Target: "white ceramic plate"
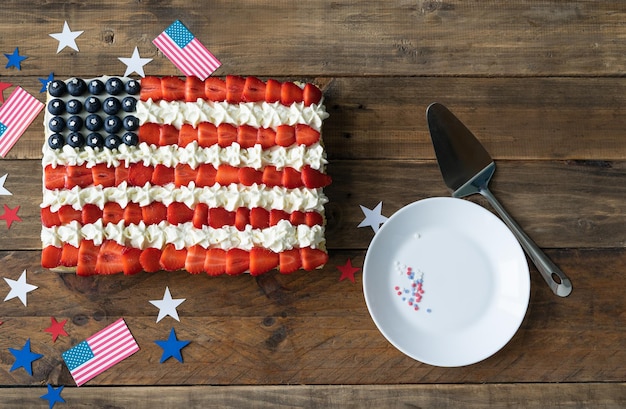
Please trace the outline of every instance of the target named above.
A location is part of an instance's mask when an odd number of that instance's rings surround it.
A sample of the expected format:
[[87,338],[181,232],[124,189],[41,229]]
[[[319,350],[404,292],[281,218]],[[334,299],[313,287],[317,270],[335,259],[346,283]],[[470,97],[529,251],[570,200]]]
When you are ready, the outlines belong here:
[[517,331],[526,313],[530,294],[530,280],[527,262],[521,246],[503,222],[488,210],[467,200],[442,197],[421,200],[405,206],[389,218],[374,237],[366,254],[363,271],[364,294],[368,309],[377,327],[392,345],[411,358],[434,366],[451,367],[468,365],[484,360],[504,347]]

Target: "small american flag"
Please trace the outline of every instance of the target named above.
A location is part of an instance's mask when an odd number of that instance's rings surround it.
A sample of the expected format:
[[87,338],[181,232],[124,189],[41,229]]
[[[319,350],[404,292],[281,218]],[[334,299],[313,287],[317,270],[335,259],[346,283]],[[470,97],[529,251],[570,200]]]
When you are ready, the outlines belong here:
[[62,356],[67,366],[77,385],[80,386],[101,373],[138,351],[139,347],[129,330],[123,318],[121,318],[112,324],[88,338],[74,347],[64,352]]
[[0,156],[4,157],[17,141],[43,108],[44,104],[31,95],[20,87],[17,87],[11,94],[4,104],[0,108]]
[[187,76],[195,76],[204,80],[222,64],[179,20],[177,20],[152,41],[164,54],[169,60]]

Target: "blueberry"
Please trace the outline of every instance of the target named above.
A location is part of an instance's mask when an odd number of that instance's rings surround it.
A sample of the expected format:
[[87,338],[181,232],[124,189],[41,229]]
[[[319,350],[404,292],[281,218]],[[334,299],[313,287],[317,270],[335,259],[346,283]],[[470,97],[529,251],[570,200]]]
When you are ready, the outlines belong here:
[[87,146],[94,148],[101,148],[105,145],[104,139],[101,134],[97,133],[93,132],[95,133],[90,133],[87,137]]
[[126,112],[135,112],[136,110],[136,106],[137,102],[136,98],[132,97],[125,97],[122,102],[122,109]]
[[75,132],[80,130],[83,126],[83,119],[79,116],[75,115],[70,117],[67,121],[66,125],[69,130]]
[[134,131],[138,129],[139,127],[139,120],[136,116],[129,115],[123,118],[123,126],[125,130],[130,131]]
[[107,133],[109,133],[113,134],[119,132],[122,128],[122,122],[120,118],[116,116],[109,116],[105,119],[104,124],[104,128]]
[[71,99],[73,100],[68,101],[66,107],[67,112],[71,114],[79,114],[82,109],[82,104],[79,100],[75,99]]
[[131,95],[135,95],[139,93],[140,91],[140,85],[138,81],[133,79],[130,79],[125,85],[125,89],[127,93]]
[[65,82],[64,82],[60,80],[54,80],[48,84],[48,91],[50,95],[56,97],[60,97],[64,95],[67,90],[67,86],[66,86]]
[[94,95],[98,95],[104,92],[105,90],[105,86],[103,82],[101,80],[97,79],[92,79],[89,83],[88,88],[90,93]]
[[79,78],[72,78],[67,84],[67,89],[69,93],[73,96],[79,96],[85,93],[87,89],[87,86],[84,80]]
[[51,118],[48,125],[49,125],[49,129],[54,132],[62,132],[65,127],[65,121],[62,117],[56,116],[52,118]]
[[104,143],[107,148],[112,149],[117,149],[121,143],[120,139],[117,135],[113,134],[108,134],[106,138]]
[[94,113],[100,110],[101,108],[101,103],[99,99],[93,96],[89,96],[85,101],[84,106],[88,113]]
[[101,117],[99,115],[95,114],[91,114],[86,117],[85,123],[85,127],[90,131],[99,131],[103,126],[103,121]]
[[106,98],[103,104],[103,110],[109,115],[114,115],[120,110],[121,106],[120,102],[117,98],[113,97]]
[[123,136],[122,141],[127,145],[132,146],[136,146],[139,142],[139,138],[137,134],[133,132],[126,132]]
[[67,137],[67,141],[66,141],[68,145],[74,148],[79,148],[85,145],[85,139],[84,137],[81,133],[77,132],[71,132]]
[[53,115],[60,115],[64,113],[65,109],[65,103],[60,99],[52,99],[48,104],[48,111]]
[[106,90],[109,94],[113,95],[117,95],[123,92],[124,90],[124,85],[123,81],[116,77],[112,77],[107,80],[107,81],[105,85]]
[[64,140],[63,136],[57,133],[54,133],[49,137],[48,142],[49,147],[53,149],[61,149],[65,143]]

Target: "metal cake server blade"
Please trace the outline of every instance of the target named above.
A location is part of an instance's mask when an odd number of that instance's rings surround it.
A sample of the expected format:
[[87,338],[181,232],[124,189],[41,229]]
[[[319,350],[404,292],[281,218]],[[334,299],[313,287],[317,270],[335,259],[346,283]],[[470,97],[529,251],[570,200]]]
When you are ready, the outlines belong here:
[[488,188],[488,184],[495,171],[495,164],[492,158],[472,133],[456,116],[440,103],[433,103],[427,109],[427,121],[438,163],[444,180],[454,197],[458,198],[478,193],[485,197],[513,233],[555,295],[567,297],[572,291],[572,283],[567,277],[528,236],[498,201]]

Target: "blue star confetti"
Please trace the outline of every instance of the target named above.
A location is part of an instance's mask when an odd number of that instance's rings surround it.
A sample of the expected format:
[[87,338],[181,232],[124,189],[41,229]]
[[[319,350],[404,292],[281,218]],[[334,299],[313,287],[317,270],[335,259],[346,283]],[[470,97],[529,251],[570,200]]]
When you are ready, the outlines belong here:
[[4,54],[8,61],[7,65],[4,67],[7,68],[14,67],[18,69],[16,70],[21,70],[21,62],[29,57],[23,56],[19,54],[19,50],[17,46],[12,54]]
[[65,400],[61,397],[61,393],[64,387],[65,386],[60,386],[55,389],[52,385],[48,384],[47,386],[48,390],[46,394],[43,395],[39,398],[46,400],[48,400],[49,404],[49,409],[52,409],[57,402],[61,403],[65,403]]
[[177,340],[176,334],[174,328],[172,328],[168,340],[155,340],[154,342],[158,345],[163,349],[163,353],[159,363],[162,363],[171,357],[173,357],[179,361],[179,362],[183,363],[183,359],[181,353],[181,349],[188,345],[191,342],[187,340],[181,341]]
[[41,354],[31,352],[31,346],[30,339],[28,339],[25,344],[20,350],[11,348],[8,348],[10,352],[14,355],[16,359],[9,372],[11,372],[21,367],[30,375],[33,376],[32,367],[32,362],[39,359],[44,356]]
[[42,84],[42,88],[40,89],[40,93],[46,92],[48,84],[54,80],[54,74],[52,71],[47,78],[38,78],[38,79]]

